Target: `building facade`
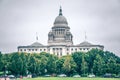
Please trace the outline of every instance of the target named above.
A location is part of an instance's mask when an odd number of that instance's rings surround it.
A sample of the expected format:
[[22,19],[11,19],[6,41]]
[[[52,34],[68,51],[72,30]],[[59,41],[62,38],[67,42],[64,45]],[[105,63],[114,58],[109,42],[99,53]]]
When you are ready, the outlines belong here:
[[52,54],[56,55],[60,57],[60,56],[69,55],[75,52],[81,52],[79,51],[86,52],[94,48],[95,50],[96,48],[102,50],[104,49],[104,46],[100,45],[94,45],[86,41],[83,42],[77,45],[74,45],[73,42],[73,36],[71,32],[70,31],[70,27],[68,25],[67,19],[63,16],[62,11],[62,10],[60,7],[59,14],[56,18],[54,22],[54,24],[52,28],[48,34],[48,44],[47,46],[40,44],[42,43],[36,42],[30,45],[26,46],[18,46],[18,52],[36,53],[46,52]]

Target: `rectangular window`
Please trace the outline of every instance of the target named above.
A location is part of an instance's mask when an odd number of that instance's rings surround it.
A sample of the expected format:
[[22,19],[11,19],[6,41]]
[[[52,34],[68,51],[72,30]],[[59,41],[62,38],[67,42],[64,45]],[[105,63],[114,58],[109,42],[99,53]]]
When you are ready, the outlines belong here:
[[19,50],[22,51],[22,49]]
[[82,48],[78,48],[81,50],[82,50]]
[[62,50],[62,48],[59,49]]
[[31,49],[28,50],[31,51]]
[[31,50],[34,51],[34,49]]
[[56,48],[53,48],[53,52],[55,49]]
[[71,51],[73,51],[73,48],[71,48]]
[[69,51],[68,47],[67,50],[68,51]]
[[34,50],[37,51],[37,49]]
[[74,50],[77,51],[77,48]]
[[26,51],[26,49],[23,50]]
[[39,50],[42,51],[42,49]]
[[86,49],[89,50],[89,48]]
[[46,51],[46,49],[43,50]]

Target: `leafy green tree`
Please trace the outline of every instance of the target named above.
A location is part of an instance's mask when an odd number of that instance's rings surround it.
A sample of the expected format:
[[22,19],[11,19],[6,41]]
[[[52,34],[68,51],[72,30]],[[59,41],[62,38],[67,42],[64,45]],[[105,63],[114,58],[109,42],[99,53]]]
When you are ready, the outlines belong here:
[[103,70],[104,68],[104,73],[110,73],[115,74],[119,74],[120,70],[119,72],[120,68],[120,67],[118,67],[120,63],[120,57],[118,56],[117,56],[111,52],[107,51],[105,51],[104,54],[104,56],[102,56],[104,60],[105,64]]
[[99,54],[97,54],[95,59],[93,63],[93,72],[94,74],[99,76],[103,74],[103,70],[104,62],[102,58]]
[[22,60],[22,69],[20,74],[23,75],[27,75],[27,74],[28,65],[27,67],[28,63],[27,60],[28,62],[27,58],[28,60],[27,55],[26,53],[20,53],[20,57]]
[[85,56],[84,58],[85,54],[82,54],[82,58],[81,69],[82,74],[85,75],[88,73],[88,66],[86,61],[85,60]]
[[48,74],[52,74],[56,73],[56,60],[59,58],[54,55],[49,54],[47,53],[46,55],[48,59],[47,63],[46,70]]
[[76,52],[71,55],[67,56],[65,56],[58,58],[57,56],[47,53],[43,52],[39,54],[33,53],[35,54],[25,53],[21,53],[17,52],[9,54],[1,54],[0,52],[0,70],[3,71],[5,67],[7,71],[11,72],[11,74],[18,75],[26,75],[30,73],[39,76],[39,75],[50,74],[57,74],[55,73],[59,74],[64,73],[68,75],[69,76],[73,75],[73,74],[77,73],[81,75],[89,73],[93,73],[99,76],[100,76],[106,73],[111,73],[117,75],[119,75],[120,73],[120,57],[118,56],[117,56],[111,52],[107,51],[104,51],[96,49],[92,49],[91,51],[84,53],[86,52]]
[[66,58],[63,64],[62,70],[63,69],[62,71],[69,76],[76,72],[76,64],[71,56],[66,56]]
[[2,66],[2,71],[9,71],[10,60],[11,56],[8,54],[2,54],[2,58],[0,59],[2,59],[2,63],[1,68]]
[[41,64],[41,60],[37,59],[35,59],[35,72],[36,76],[42,75],[41,74],[41,70],[40,72],[41,68],[40,66]]
[[97,49],[93,49],[89,51],[85,54],[89,54],[87,56],[86,62],[87,60],[88,66],[88,73],[92,73],[93,71],[94,60],[96,59],[96,55],[100,54],[98,55],[103,56],[104,55],[102,50]]
[[28,65],[26,58],[27,60],[27,56],[25,56],[25,53],[18,53],[18,52],[10,54],[11,56],[10,62],[11,61],[9,65],[9,67],[8,67],[12,74],[17,75],[26,75],[27,73],[27,63]]
[[111,57],[108,61],[106,65],[107,67],[107,68],[106,72],[111,73],[115,73],[115,71],[117,64],[114,58]]
[[0,51],[0,72],[3,68],[3,64],[2,57],[2,53]]
[[81,69],[82,58],[82,54],[85,54],[82,52],[76,52],[72,54],[72,57],[75,62],[77,66],[76,70],[78,74],[82,74]]
[[46,56],[42,55],[41,54],[40,62],[41,60],[40,65],[40,69],[41,75],[45,74],[46,72],[46,68],[48,60],[48,58]]
[[36,64],[37,66],[36,62],[36,58],[32,55],[31,54],[28,64],[28,71],[33,74],[35,74],[36,68]]
[[65,60],[66,59],[62,57],[57,60],[56,61],[56,73],[59,74],[63,73],[62,70],[63,64]]
[[12,53],[11,62],[9,67],[9,71],[10,70],[12,74],[16,75],[20,75],[20,73],[22,66],[22,60],[19,55],[18,53]]

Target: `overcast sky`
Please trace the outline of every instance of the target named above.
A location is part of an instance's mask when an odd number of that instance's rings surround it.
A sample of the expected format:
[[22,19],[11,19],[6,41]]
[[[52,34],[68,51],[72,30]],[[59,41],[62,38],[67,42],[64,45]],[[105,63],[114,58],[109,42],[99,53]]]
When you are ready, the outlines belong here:
[[9,52],[13,52],[17,51],[17,47],[20,46],[24,46],[29,45],[36,41],[36,32],[38,33],[39,41],[42,44],[47,45],[48,33],[53,25],[55,19],[58,15],[60,6],[61,4],[63,11],[63,15],[67,18],[68,24],[69,25],[71,29],[70,30],[73,35],[73,41],[75,45],[80,43],[84,41],[85,39],[85,31],[87,35],[87,41],[88,41],[93,44],[97,44],[104,45],[106,51],[107,50],[113,52],[118,55],[120,56],[120,0],[0,0],[0,50],[4,53]]

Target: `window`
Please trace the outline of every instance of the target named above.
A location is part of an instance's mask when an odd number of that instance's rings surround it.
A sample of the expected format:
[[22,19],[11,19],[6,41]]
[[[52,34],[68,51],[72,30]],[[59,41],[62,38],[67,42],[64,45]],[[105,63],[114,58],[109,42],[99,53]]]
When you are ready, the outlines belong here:
[[42,51],[42,49],[39,50]]
[[46,51],[46,49],[43,50]]
[[34,50],[37,51],[37,49]]
[[81,50],[82,50],[82,48],[78,48]]
[[19,50],[22,51],[22,49]]
[[62,48],[59,49],[62,50]]
[[71,51],[73,51],[73,48],[71,48]]
[[67,50],[68,51],[69,51],[68,47]]
[[85,50],[85,48],[82,49]]
[[23,50],[26,51],[26,49]]
[[77,51],[77,48],[74,50]]
[[31,50],[34,51],[34,49]]
[[31,51],[31,49],[28,50]]
[[53,52],[55,49],[56,48],[53,48]]

